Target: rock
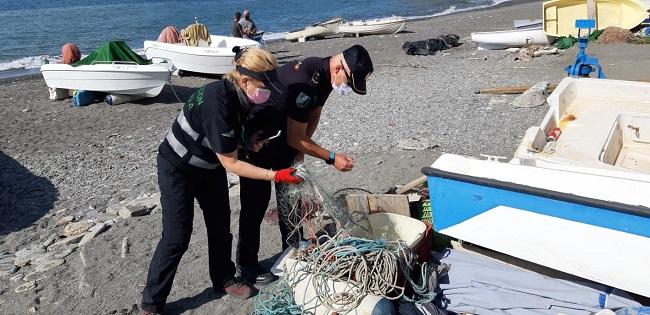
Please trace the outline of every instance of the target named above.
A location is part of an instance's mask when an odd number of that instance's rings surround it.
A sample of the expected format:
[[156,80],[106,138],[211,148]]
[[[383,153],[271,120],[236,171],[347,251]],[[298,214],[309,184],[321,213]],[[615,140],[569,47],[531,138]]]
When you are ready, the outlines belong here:
[[52,257],[52,258],[57,259],[62,259],[68,256],[76,250],[78,246],[75,244],[76,245],[69,246],[69,247],[59,251],[54,252],[54,254]]
[[86,232],[89,229],[95,224],[93,223],[85,221],[83,222],[75,222],[69,223],[65,226],[64,231],[64,235],[67,236],[75,235]]
[[35,271],[40,272],[44,272],[61,265],[65,263],[65,259],[55,259],[51,260],[45,261],[35,266]]
[[19,269],[18,267],[14,265],[13,261],[11,261],[13,262],[0,264],[0,277],[5,277],[9,276],[13,274]]
[[73,221],[74,221],[75,217],[71,215],[67,216],[65,216],[59,219],[56,223],[57,226],[67,225],[69,223]]
[[18,282],[18,281],[23,279],[24,275],[21,271],[20,273],[17,273],[9,278],[11,282]]
[[79,234],[64,238],[58,241],[51,245],[46,249],[49,251],[54,251],[62,249],[64,249],[70,245],[72,245],[78,243],[85,234],[86,233],[81,233],[83,234]]
[[107,208],[105,212],[107,214],[109,214],[118,215],[119,212],[122,207],[124,207],[124,205],[120,204],[115,204],[108,207]]
[[30,313],[36,313],[37,310],[36,307],[31,307],[29,310]]
[[413,137],[410,138],[398,140],[397,147],[402,149],[405,150],[425,150],[434,148],[438,146],[438,145],[433,144],[428,141],[420,139]]
[[15,253],[15,258],[13,264],[17,267],[24,267],[30,264],[33,260],[37,259],[45,254],[45,248],[40,246],[33,246],[30,248],[26,248],[22,249]]
[[140,216],[146,215],[150,213],[151,209],[145,205],[139,205],[129,204],[131,205],[126,205],[122,207],[119,211],[119,213],[120,217],[125,218],[135,217]]
[[103,223],[111,220],[115,218],[116,216],[115,214],[103,213],[98,213],[97,217],[95,218],[95,222],[99,223]]
[[56,211],[55,214],[59,214],[68,210],[69,209],[63,208],[61,209]]
[[103,223],[100,223],[96,225],[89,229],[88,233],[86,233],[79,243],[80,246],[82,246],[104,231],[106,230],[107,226],[107,225]]
[[41,272],[37,272],[35,271],[23,276],[25,277],[21,280],[28,282],[34,282],[39,281],[45,278],[45,277]]
[[521,95],[515,98],[513,105],[517,108],[531,108],[540,106],[546,104],[546,100],[548,96],[547,90],[550,82],[541,82],[536,84],[530,88]]
[[43,246],[46,247],[50,246],[53,243],[58,239],[58,235],[55,233],[53,233],[44,241]]
[[151,194],[146,194],[139,196],[136,198],[131,200],[127,200],[122,203],[127,206],[131,205],[132,206],[146,206],[150,211],[156,208],[160,208],[160,193],[153,193]]

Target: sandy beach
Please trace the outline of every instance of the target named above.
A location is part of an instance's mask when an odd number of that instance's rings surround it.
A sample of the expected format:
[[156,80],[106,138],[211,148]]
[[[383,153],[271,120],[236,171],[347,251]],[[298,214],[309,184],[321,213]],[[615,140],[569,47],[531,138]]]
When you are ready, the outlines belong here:
[[[354,171],[342,174],[318,160],[307,159],[308,168],[330,192],[347,187],[362,188],[379,193],[420,176],[421,167],[429,165],[443,152],[476,156],[483,154],[511,157],[526,129],[540,122],[548,107],[515,108],[511,103],[515,96],[478,95],[473,92],[483,87],[532,85],[541,81],[557,83],[566,76],[564,68],[575,60],[576,46],[557,55],[542,56],[529,62],[514,61],[517,54],[505,51],[478,51],[469,38],[470,32],[511,28],[513,19],[540,18],[541,2],[519,1],[496,7],[409,22],[404,33],[356,38],[333,38],[302,43],[275,42],[268,45],[281,62],[312,56],[325,56],[337,53],[354,44],[364,45],[372,55],[375,71],[368,82],[368,95],[344,97],[332,95],[325,106],[315,140],[325,147],[352,155],[358,160]],[[36,77],[0,81],[0,258],[45,241],[53,234],[64,230],[55,223],[65,216],[74,216],[80,221],[105,217],[106,208],[119,202],[158,191],[155,159],[158,147],[181,106],[168,85],[158,97],[132,104],[113,106],[100,103],[80,108],[70,106],[69,100],[50,102],[44,79]],[[155,209],[150,215],[118,220],[93,240],[67,256],[63,265],[30,276],[35,287],[16,293],[16,288],[27,281],[21,279],[35,270],[29,266],[0,277],[0,314],[137,314],[150,259],[161,233],[161,213]],[[245,301],[213,295],[207,273],[206,231],[201,216],[197,214],[191,243],[181,262],[167,306],[168,314],[247,314],[252,310],[253,298]],[[609,79],[650,80],[650,45],[593,43],[587,51],[598,57]],[[459,34],[463,45],[431,56],[408,56],[400,49],[403,42],[433,38],[443,34]],[[278,225],[265,221],[262,226],[262,249],[259,257],[269,264],[280,250]],[[176,93],[184,101],[194,89],[216,78],[192,76],[172,78]],[[239,210],[239,187],[233,178],[231,190],[232,233],[237,238]],[[398,144],[404,139],[414,139],[424,146],[424,150],[403,150]],[[122,258],[122,243],[128,237],[129,251]]]

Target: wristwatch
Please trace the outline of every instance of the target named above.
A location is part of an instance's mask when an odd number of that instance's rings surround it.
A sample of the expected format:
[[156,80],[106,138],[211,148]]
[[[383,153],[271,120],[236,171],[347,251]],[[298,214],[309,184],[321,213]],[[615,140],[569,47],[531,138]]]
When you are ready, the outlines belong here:
[[334,165],[335,159],[335,153],[334,151],[330,151],[329,154],[329,156],[327,160],[326,159],[326,164],[332,165],[333,163]]

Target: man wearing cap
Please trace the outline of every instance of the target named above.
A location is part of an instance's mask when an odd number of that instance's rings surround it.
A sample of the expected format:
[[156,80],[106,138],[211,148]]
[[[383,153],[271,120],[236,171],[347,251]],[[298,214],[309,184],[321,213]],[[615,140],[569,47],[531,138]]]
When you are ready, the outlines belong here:
[[[341,53],[328,57],[308,57],[301,61],[290,62],[280,67],[277,72],[278,79],[287,89],[285,110],[287,115],[286,128],[282,135],[270,143],[265,150],[269,160],[274,161],[272,167],[278,169],[288,167],[295,161],[301,161],[305,154],[324,160],[327,164],[332,165],[339,171],[350,171],[354,166],[354,159],[348,155],[324,148],[310,139],[319,125],[322,108],[333,90],[340,95],[348,95],[354,92],[361,95],[366,95],[366,80],[373,71],[373,65],[367,50],[359,45],[354,45]],[[247,218],[240,217],[240,232],[242,225],[256,226],[258,231],[263,217],[267,209],[271,192],[270,183],[248,180],[241,187],[242,212]],[[240,241],[237,248],[238,258],[246,256],[256,258],[259,248],[259,233],[244,241]],[[242,268],[242,276],[244,280],[266,283],[272,280],[273,276],[258,266],[254,268]],[[298,239],[292,236],[288,241],[291,230],[281,218],[280,227],[282,238],[282,246],[285,250],[289,245],[296,246]],[[279,212],[286,213],[291,205],[285,204],[283,196],[287,185],[276,185],[276,198]]]

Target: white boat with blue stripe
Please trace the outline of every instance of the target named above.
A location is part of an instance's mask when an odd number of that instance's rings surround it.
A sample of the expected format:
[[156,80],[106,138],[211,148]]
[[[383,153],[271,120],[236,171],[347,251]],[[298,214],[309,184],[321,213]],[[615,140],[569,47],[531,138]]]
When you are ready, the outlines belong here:
[[650,100],[650,84],[624,81],[566,78],[549,98],[549,113],[540,126],[529,129],[511,163],[481,160],[445,153],[431,166],[422,170],[428,178],[434,227],[438,232],[522,259],[650,298],[650,170],[646,161],[650,161],[650,142],[643,141],[650,131]]

